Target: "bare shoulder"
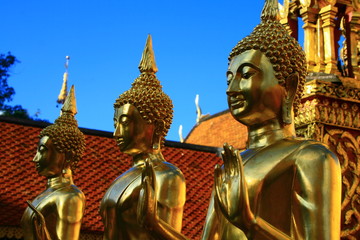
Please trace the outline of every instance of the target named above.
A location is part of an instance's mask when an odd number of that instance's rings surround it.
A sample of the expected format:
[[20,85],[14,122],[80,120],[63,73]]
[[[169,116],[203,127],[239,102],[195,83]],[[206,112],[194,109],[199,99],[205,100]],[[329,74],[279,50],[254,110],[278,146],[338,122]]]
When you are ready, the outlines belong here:
[[[161,164],[155,165],[155,170],[157,186],[159,190],[158,193],[158,201],[163,205],[167,206],[171,208],[175,207],[182,207],[185,203],[185,196],[186,188],[185,179],[183,174],[179,168],[170,163],[166,162],[162,162]],[[175,197],[169,197],[169,193],[172,196],[177,196]]]
[[185,181],[184,175],[178,167],[168,162],[162,162],[154,165],[154,169],[157,177],[160,177],[167,180],[172,181],[176,179],[177,179],[180,181]]
[[303,141],[299,141],[300,145],[297,152],[298,158],[301,161],[310,161],[308,160],[315,161],[321,161],[319,162],[326,161],[338,161],[338,159],[336,155],[328,148],[328,146],[320,142],[313,140],[301,140]]
[[340,164],[338,158],[328,147],[328,146],[320,142],[313,140],[305,140],[303,139],[298,142],[299,145],[292,155],[295,160],[295,164],[299,170],[310,175],[312,174],[316,176],[320,177],[319,174],[325,174],[326,172],[330,172],[336,175],[340,172]]
[[81,190],[76,186],[74,185],[70,185],[69,187],[62,189],[63,190],[58,193],[58,198],[57,205],[67,205],[68,207],[77,206],[81,206],[84,204],[85,200],[85,196]]
[[60,218],[67,222],[73,223],[78,222],[82,219],[84,209],[85,205],[85,196],[81,190],[74,185],[72,185],[62,190],[62,195],[58,197],[57,204],[58,213]]

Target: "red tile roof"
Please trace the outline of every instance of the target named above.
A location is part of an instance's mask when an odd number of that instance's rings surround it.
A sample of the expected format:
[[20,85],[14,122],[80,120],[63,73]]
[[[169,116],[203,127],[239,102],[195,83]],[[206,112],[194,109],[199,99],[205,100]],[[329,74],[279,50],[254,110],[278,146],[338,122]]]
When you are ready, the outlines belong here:
[[188,143],[216,147],[222,147],[225,142],[239,149],[245,149],[248,136],[247,135],[247,127],[243,125],[234,119],[228,109],[227,110],[204,118],[196,125],[193,128],[186,138],[184,142]]
[[[45,188],[46,179],[38,175],[31,161],[35,155],[39,131],[48,124],[30,121],[17,120],[0,117],[0,154],[1,158],[0,173],[1,198],[0,203],[0,226],[19,226],[21,218],[26,206],[25,201],[35,198]],[[78,173],[74,175],[74,181],[77,186],[82,189],[86,197],[86,210],[82,225],[82,233],[101,233],[103,229],[101,218],[98,212],[100,202],[106,190],[115,178],[131,166],[130,157],[120,152],[112,139],[112,133],[85,129],[80,129],[85,133],[86,143],[86,150],[83,158],[78,167]],[[216,153],[216,149],[193,145],[174,142],[167,142],[163,152],[165,159],[179,167],[185,175],[187,186],[187,201],[185,205],[182,232],[187,236],[193,239],[199,239],[200,237],[205,218],[213,182],[213,174],[214,164],[222,162]]]

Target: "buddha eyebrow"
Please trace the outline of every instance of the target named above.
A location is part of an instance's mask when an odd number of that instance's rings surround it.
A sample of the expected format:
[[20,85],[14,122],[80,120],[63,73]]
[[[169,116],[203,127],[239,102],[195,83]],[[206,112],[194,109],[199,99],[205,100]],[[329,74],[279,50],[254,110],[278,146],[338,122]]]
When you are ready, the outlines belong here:
[[43,147],[47,149],[47,146],[43,143],[42,143],[38,145],[38,148]]
[[122,118],[125,117],[131,120],[132,118],[131,119],[130,115],[126,114],[121,114],[118,119],[121,121]]
[[255,65],[251,63],[246,62],[246,63],[241,64],[239,67],[237,72],[243,71],[242,70],[243,68],[247,66],[252,68],[258,71],[261,71],[261,69]]
[[131,117],[127,114],[123,114],[125,113],[122,114],[118,117],[114,117],[114,119],[113,117],[114,121],[119,119],[123,117],[127,117],[129,118]]

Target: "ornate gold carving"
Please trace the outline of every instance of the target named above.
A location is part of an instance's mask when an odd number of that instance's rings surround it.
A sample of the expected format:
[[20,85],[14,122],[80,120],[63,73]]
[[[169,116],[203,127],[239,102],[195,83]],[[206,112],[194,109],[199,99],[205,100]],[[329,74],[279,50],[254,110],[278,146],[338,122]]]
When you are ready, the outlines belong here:
[[320,99],[316,98],[314,99],[305,101],[300,107],[299,114],[295,119],[295,123],[297,127],[301,127],[303,125],[310,124],[314,122],[319,122],[336,126],[343,127],[358,129],[359,127],[359,110],[358,103],[353,103],[345,102],[340,100],[332,99]]
[[[313,80],[311,81],[306,83],[304,89],[304,97],[310,96],[313,95],[321,95],[329,97],[339,98],[355,102],[360,102],[360,90],[359,88],[355,88],[347,87],[342,84],[327,82],[319,80]],[[316,78],[316,75],[315,77],[312,78]]]
[[324,126],[323,124],[316,123],[313,123],[306,125],[296,129],[296,134],[298,137],[302,137],[308,139],[313,139],[320,142],[322,141],[322,134]]
[[341,237],[344,239],[359,239],[360,235],[360,214],[359,210],[360,208],[360,175],[360,136],[358,132],[353,132],[344,130],[325,128],[324,143],[328,145],[332,151],[336,153],[341,163],[342,175],[342,226]]

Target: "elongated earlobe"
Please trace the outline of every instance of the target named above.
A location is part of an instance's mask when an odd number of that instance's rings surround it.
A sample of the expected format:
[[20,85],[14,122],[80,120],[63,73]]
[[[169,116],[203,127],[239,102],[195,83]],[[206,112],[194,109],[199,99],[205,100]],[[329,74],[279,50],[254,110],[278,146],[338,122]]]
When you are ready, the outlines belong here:
[[285,82],[285,86],[286,92],[285,96],[283,97],[282,106],[282,119],[283,123],[287,125],[292,123],[292,119],[293,103],[297,90],[298,86],[298,81],[299,77],[298,73],[294,73],[294,74],[289,75]]
[[153,137],[153,149],[155,150],[159,150],[161,146],[161,143],[163,135],[163,130],[165,126],[165,124],[164,120],[156,120],[155,123],[155,127]]

